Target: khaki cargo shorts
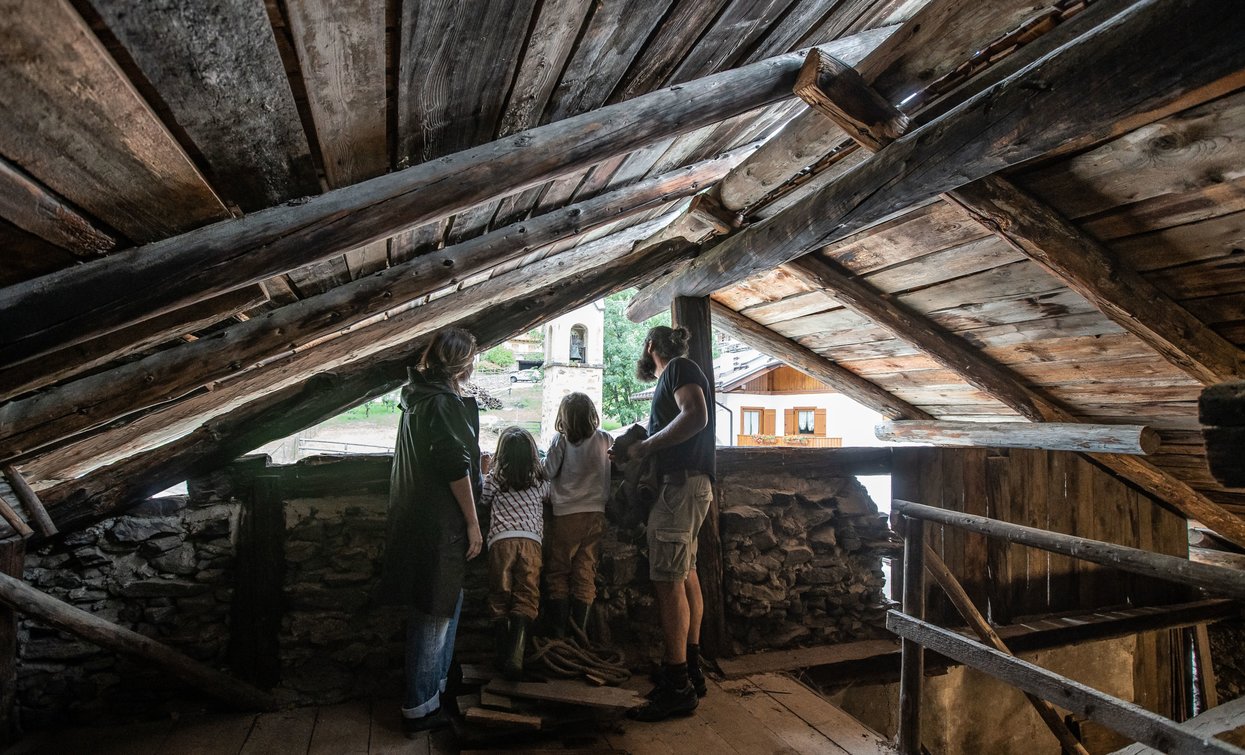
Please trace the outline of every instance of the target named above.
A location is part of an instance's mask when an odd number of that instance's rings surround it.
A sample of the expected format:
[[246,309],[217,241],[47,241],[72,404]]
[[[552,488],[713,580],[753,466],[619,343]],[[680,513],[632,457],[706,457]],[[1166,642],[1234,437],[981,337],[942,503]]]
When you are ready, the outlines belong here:
[[697,549],[697,535],[710,507],[713,496],[712,480],[706,474],[692,474],[681,484],[663,483],[648,519],[647,532],[651,581],[675,582],[685,580],[695,565]]

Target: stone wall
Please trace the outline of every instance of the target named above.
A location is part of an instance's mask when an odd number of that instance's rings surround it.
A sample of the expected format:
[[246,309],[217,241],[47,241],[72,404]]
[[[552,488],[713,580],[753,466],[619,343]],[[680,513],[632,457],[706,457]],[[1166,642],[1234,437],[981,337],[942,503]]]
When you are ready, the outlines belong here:
[[[200,661],[219,666],[225,661],[235,552],[230,536],[238,508],[236,504],[192,506],[185,496],[149,500],[123,517],[109,519],[70,534],[29,554],[24,578],[36,588],[105,619],[157,639]],[[25,619],[19,625],[18,676],[18,708],[23,727],[36,727],[61,720],[82,721],[169,709],[183,689],[151,669]]]
[[[106,520],[29,555],[26,576],[35,586],[105,618],[157,638],[213,666],[229,670],[230,623],[235,575],[231,567],[239,552],[238,522],[256,474],[279,476],[285,522],[284,567],[278,636],[281,681],[274,692],[283,704],[330,703],[361,695],[397,695],[401,682],[403,615],[374,601],[384,543],[389,457],[361,457],[330,463],[314,459],[284,467],[269,467],[253,459],[189,484],[190,496],[151,500],[122,517]],[[736,651],[875,637],[882,629],[882,570],[876,547],[887,542],[886,522],[855,478],[830,478],[809,483],[784,475],[750,475],[720,480],[729,633]],[[175,710],[187,691],[140,666],[29,623],[23,623],[19,672],[21,717],[28,728],[60,720],[87,721]],[[610,529],[602,547],[594,634],[624,648],[638,665],[660,651],[659,625],[642,535]],[[486,660],[490,643],[484,606],[486,558],[471,561],[458,637],[460,660]]]
[[1208,629],[1213,667],[1216,675],[1217,689],[1220,704],[1245,696],[1245,616],[1238,617],[1211,624]]

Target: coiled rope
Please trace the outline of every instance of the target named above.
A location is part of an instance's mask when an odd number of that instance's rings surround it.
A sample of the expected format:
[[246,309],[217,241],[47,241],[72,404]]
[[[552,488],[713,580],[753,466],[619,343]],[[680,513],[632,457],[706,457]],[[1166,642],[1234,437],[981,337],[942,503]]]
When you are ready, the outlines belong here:
[[616,648],[592,643],[580,628],[572,624],[569,628],[572,634],[566,638],[532,637],[531,644],[535,652],[526,660],[525,666],[543,671],[549,675],[558,678],[582,678],[589,682],[602,686],[619,686],[632,676],[626,665],[623,653]]

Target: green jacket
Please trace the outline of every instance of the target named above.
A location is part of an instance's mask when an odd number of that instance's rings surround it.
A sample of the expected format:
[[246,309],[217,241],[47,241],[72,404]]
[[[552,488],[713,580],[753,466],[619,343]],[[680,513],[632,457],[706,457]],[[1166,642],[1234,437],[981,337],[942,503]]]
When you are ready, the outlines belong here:
[[479,416],[475,399],[457,396],[448,386],[430,382],[412,368],[401,398],[403,413],[398,431],[392,468],[386,544],[379,598],[384,603],[411,605],[427,615],[451,617],[463,584],[466,567],[466,522],[448,484],[465,476],[471,478],[478,497],[480,486]]

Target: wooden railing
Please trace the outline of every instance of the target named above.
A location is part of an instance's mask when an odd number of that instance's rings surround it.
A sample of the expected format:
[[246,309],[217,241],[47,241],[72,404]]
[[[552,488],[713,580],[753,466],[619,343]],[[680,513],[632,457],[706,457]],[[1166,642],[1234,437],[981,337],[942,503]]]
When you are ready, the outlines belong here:
[[767,446],[776,447],[842,448],[842,437],[835,437],[817,436],[805,434],[771,436],[767,435],[761,435],[739,434],[735,445],[746,447],[763,447]]
[[[925,545],[925,521],[929,521],[1143,575],[1191,585],[1238,600],[1245,599],[1245,574],[1237,570],[1193,562],[1184,559],[895,499],[892,510],[902,515],[904,546],[902,611],[889,610],[886,627],[902,638],[899,708],[898,749],[905,755],[920,754],[920,703],[924,672],[925,647],[1023,690],[1068,753],[1087,752],[1067,729],[1051,701],[1164,753],[1231,753],[1245,755],[1245,750],[1184,725],[1013,656],[934,551]],[[925,575],[927,569],[983,642],[979,642],[924,621]]]

